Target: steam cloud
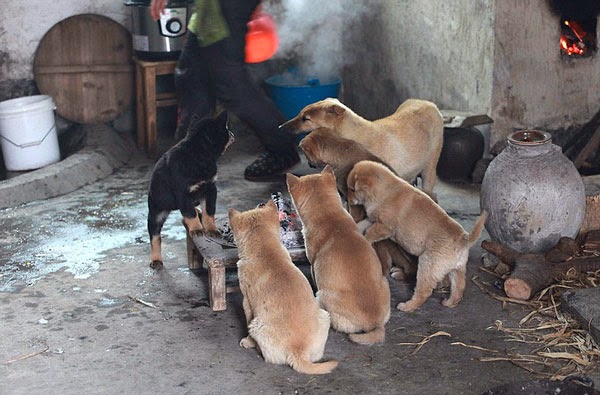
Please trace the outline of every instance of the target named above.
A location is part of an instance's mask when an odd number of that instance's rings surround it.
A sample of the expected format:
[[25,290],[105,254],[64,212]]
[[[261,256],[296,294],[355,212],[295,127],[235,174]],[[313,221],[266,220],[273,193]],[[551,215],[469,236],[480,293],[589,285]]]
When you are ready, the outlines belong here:
[[323,79],[340,76],[343,66],[351,64],[354,60],[350,52],[344,51],[343,43],[352,32],[351,28],[369,12],[369,1],[345,0],[272,0],[264,3],[264,10],[272,15],[276,21],[279,40],[279,46],[276,58],[296,58],[299,71],[305,75],[312,75]]

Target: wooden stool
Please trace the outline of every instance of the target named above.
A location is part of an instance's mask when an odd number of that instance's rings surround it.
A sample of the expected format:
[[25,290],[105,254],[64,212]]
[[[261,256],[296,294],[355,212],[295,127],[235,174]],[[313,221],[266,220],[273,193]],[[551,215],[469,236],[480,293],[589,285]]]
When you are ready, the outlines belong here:
[[138,148],[145,148],[149,157],[155,157],[157,153],[157,129],[156,124],[157,112],[156,108],[161,107],[177,105],[176,92],[156,93],[156,76],[174,74],[177,60],[163,61],[145,61],[134,58],[136,66],[136,106],[137,128],[137,142]]
[[[195,269],[206,268],[208,273],[209,299],[210,306],[213,311],[221,311],[226,310],[226,297],[227,293],[239,292],[239,286],[227,286],[226,281],[226,269],[232,269],[237,267],[238,253],[237,248],[232,248],[224,247],[215,240],[202,236],[198,236],[190,237],[188,232],[186,239],[187,241],[188,265],[189,269]],[[308,262],[304,248],[293,248],[288,250],[293,262]]]

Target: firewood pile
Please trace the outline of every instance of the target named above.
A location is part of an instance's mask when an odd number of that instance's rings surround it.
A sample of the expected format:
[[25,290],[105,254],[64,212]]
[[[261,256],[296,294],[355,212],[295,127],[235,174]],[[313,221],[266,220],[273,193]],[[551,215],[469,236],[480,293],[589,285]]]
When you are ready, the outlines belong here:
[[566,156],[571,159],[581,174],[597,174],[600,170],[600,109],[587,123],[573,133],[571,137],[563,146],[563,151]]
[[485,282],[477,276],[471,280],[487,295],[500,301],[506,309],[510,303],[524,307],[525,315],[519,322],[518,327],[509,327],[499,319],[489,329],[499,331],[507,337],[507,341],[531,344],[531,351],[525,354],[506,351],[495,351],[489,356],[483,357],[480,361],[508,361],[534,374],[554,380],[562,380],[570,375],[583,375],[600,366],[600,349],[586,328],[582,328],[579,322],[560,309],[561,296],[565,291],[582,288],[600,287],[600,230],[590,230],[576,240],[565,237],[561,238],[554,248],[544,254],[522,254],[494,241],[486,240],[482,241],[482,248],[495,257],[495,265],[481,266],[480,271],[490,274],[494,280]]
[[509,298],[521,300],[530,300],[533,296],[554,283],[559,283],[563,280],[573,280],[575,276],[581,278],[583,286],[598,286],[594,281],[595,276],[589,277],[589,273],[595,273],[600,271],[600,230],[595,230],[588,233],[582,246],[572,238],[562,237],[553,249],[544,254],[523,254],[515,251],[497,242],[485,239],[482,243],[482,248],[500,259],[494,270],[495,274],[500,276],[504,281],[504,291]]

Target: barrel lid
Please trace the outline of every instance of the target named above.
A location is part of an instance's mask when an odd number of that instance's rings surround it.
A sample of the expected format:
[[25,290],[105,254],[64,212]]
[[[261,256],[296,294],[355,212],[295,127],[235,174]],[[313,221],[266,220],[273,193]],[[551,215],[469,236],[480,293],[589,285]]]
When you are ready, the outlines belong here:
[[[189,4],[193,4],[194,0],[169,0],[165,8],[185,7]],[[128,0],[123,3],[127,6],[145,6],[149,7],[151,3],[151,0]]]

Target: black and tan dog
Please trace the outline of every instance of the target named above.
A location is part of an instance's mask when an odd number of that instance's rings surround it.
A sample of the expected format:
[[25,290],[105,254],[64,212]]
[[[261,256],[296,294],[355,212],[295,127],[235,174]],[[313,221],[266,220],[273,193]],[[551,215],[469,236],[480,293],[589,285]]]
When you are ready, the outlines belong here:
[[[186,137],[168,150],[157,162],[152,173],[148,196],[148,214],[147,223],[151,246],[150,266],[155,269],[160,269],[162,265],[161,240],[161,230],[170,212],[178,209],[183,216],[183,222],[190,235],[204,233],[214,236],[219,234],[214,217],[216,206],[217,190],[215,182],[217,171],[217,160],[234,140],[233,133],[227,129],[227,112],[222,112],[218,117],[201,119],[196,116],[191,121]],[[202,214],[201,222],[195,207],[201,203]]]

